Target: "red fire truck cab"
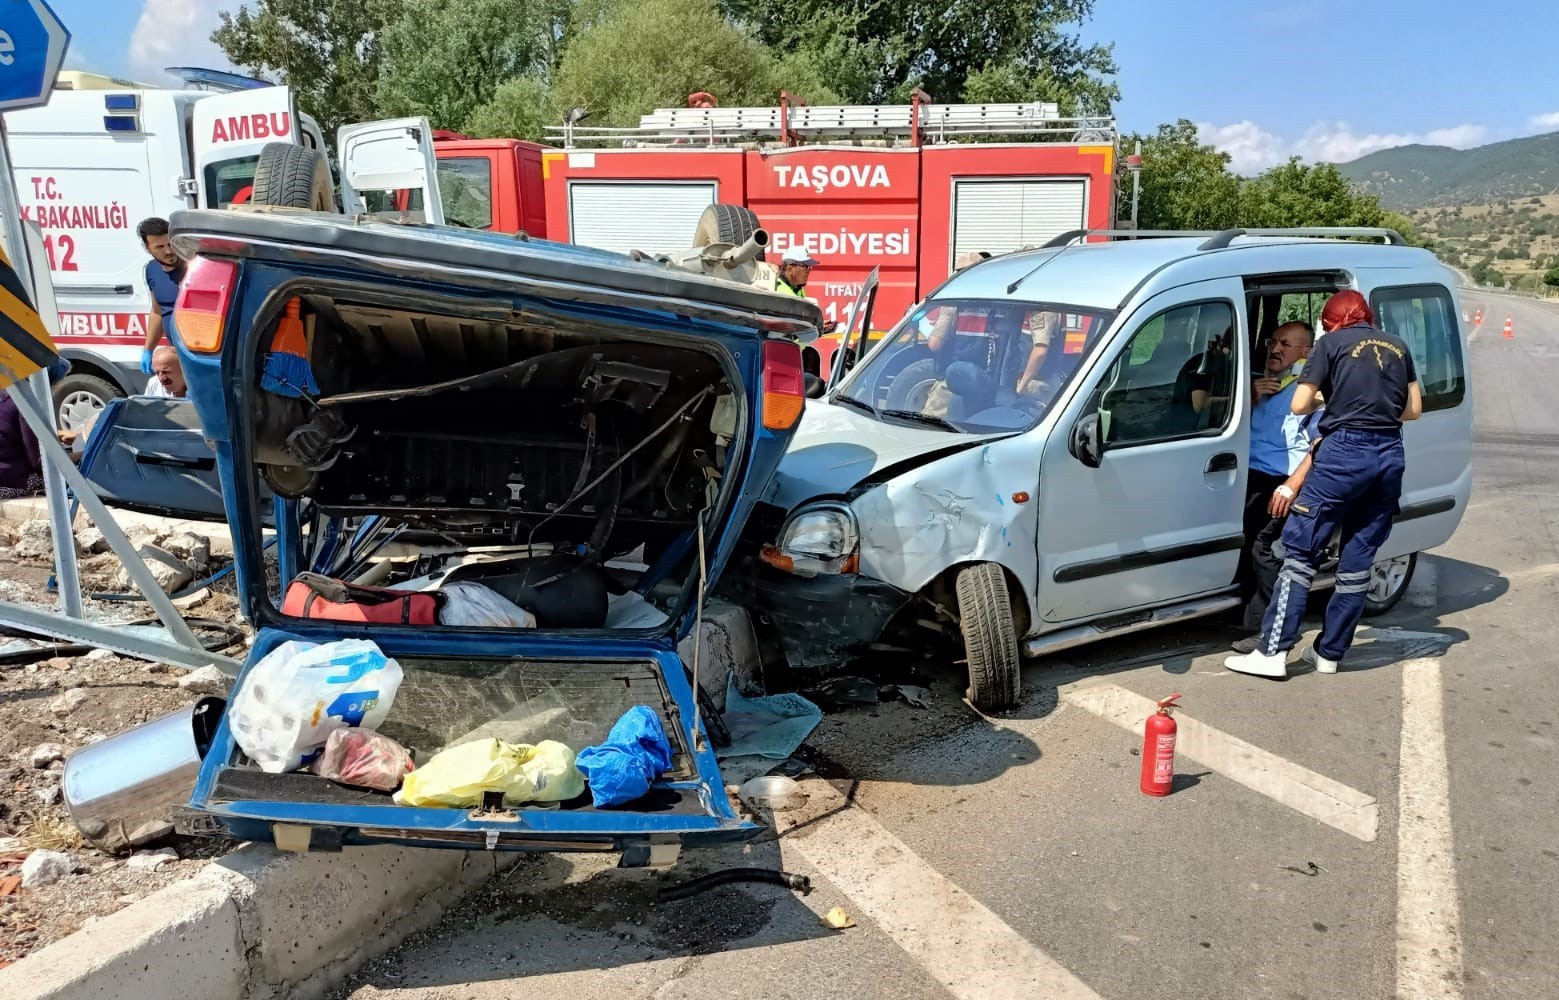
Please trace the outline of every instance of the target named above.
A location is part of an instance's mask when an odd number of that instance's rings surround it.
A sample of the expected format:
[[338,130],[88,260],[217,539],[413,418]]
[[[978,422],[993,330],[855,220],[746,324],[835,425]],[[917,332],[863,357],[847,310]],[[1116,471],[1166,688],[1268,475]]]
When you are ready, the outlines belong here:
[[909,105],[808,107],[784,101],[773,108],[683,108],[655,111],[630,128],[598,128],[569,123],[549,130],[550,145],[436,135],[440,187],[447,216],[456,222],[614,250],[670,251],[685,248],[703,210],[717,201],[751,208],[771,237],[770,260],[799,244],[820,261],[805,289],[832,322],[842,320],[872,268],[879,268],[880,282],[874,315],[889,325],[946,278],[959,255],[972,250],[999,253],[1041,243],[1069,230],[1113,228],[1116,132],[1112,118],[1061,118],[1055,104],[943,105],[917,99]]

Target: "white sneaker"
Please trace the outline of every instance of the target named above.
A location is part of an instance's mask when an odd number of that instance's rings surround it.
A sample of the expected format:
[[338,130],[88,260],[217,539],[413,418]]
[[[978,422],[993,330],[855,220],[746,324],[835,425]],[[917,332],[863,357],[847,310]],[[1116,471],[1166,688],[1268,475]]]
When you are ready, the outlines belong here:
[[1226,669],[1245,674],[1277,679],[1287,679],[1287,653],[1280,653],[1269,655],[1256,651],[1247,654],[1228,657],[1224,662]]
[[1304,661],[1313,665],[1318,673],[1333,674],[1338,671],[1338,661],[1326,658],[1320,655],[1313,645],[1305,647],[1301,657]]

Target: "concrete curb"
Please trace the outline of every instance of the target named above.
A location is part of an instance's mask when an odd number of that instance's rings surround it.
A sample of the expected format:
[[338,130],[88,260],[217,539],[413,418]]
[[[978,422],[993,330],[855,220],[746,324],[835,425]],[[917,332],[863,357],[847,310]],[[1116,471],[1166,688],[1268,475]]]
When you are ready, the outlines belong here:
[[182,1000],[265,1000],[320,997],[364,963],[439,919],[444,907],[518,858],[518,854],[384,847],[350,848],[340,853],[288,854],[250,843],[189,879],[165,888],[0,971],[0,995],[9,1000],[170,997]]

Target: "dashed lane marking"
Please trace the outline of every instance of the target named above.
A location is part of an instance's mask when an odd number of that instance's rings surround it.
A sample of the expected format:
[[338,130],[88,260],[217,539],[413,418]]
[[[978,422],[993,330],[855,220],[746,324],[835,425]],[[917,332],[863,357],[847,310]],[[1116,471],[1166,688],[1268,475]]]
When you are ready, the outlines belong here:
[[872,817],[820,777],[800,782],[808,797],[804,813],[775,815],[783,849],[799,852],[816,871],[849,897],[858,914],[868,917],[959,1000],[1099,1000],[1097,993],[999,918],[995,913],[924,861]]
[[[1375,841],[1380,820],[1377,799],[1178,712],[1177,752],[1269,798],[1365,842]],[[1155,702],[1111,683],[1065,688],[1061,699],[1141,736],[1146,718],[1158,709]]]
[[1463,971],[1444,726],[1440,661],[1423,657],[1403,664],[1402,727],[1400,755],[1397,872],[1397,996],[1416,1000],[1457,1000],[1462,997]]

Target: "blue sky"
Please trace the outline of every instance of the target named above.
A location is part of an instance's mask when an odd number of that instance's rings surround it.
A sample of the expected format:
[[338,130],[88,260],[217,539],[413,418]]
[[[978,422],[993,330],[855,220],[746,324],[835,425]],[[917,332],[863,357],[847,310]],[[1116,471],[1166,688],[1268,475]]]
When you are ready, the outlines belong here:
[[[1295,154],[1318,160],[1344,160],[1405,142],[1431,142],[1462,147],[1559,129],[1559,0],[1198,0],[1095,0],[1095,16],[1081,31],[1087,41],[1115,41],[1123,98],[1117,109],[1123,131],[1151,131],[1160,123],[1186,117],[1198,123],[1206,139],[1229,151],[1238,170],[1254,172]],[[56,11],[74,33],[70,66],[162,83],[161,67],[184,64],[225,66],[220,53],[207,41],[220,9],[236,9],[239,0],[51,0]]]

